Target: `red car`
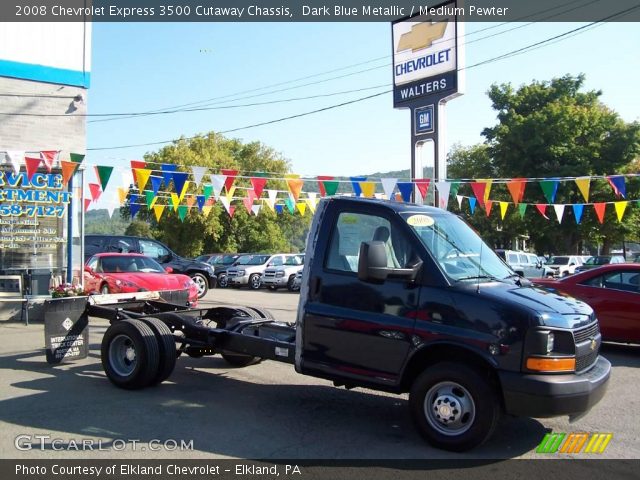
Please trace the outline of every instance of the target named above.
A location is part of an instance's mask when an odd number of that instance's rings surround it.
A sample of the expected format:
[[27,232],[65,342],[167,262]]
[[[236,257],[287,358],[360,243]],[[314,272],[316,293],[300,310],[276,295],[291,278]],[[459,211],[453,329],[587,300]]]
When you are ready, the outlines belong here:
[[129,293],[133,292],[148,291],[189,290],[188,300],[191,305],[196,305],[198,298],[198,288],[191,278],[186,275],[170,273],[169,269],[165,270],[154,260],[141,254],[100,253],[89,258],[84,268],[84,285],[85,293],[90,294]]
[[598,318],[603,339],[627,343],[640,343],[640,264],[624,263],[620,264],[611,264],[585,271],[559,280],[543,279],[535,279],[533,283],[553,288],[560,292],[584,301],[593,308]]

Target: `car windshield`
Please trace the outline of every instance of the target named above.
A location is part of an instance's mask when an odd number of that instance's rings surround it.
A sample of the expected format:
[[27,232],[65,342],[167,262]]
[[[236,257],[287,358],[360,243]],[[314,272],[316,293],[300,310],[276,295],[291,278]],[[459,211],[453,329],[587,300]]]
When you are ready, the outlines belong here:
[[269,258],[268,255],[249,255],[240,257],[236,263],[238,265],[260,265],[266,263]]
[[505,279],[515,274],[478,235],[474,232],[472,228],[455,215],[428,215],[408,213],[403,215],[408,225],[415,231],[422,242],[451,279],[460,281],[465,280],[478,280]]
[[165,273],[165,270],[154,260],[145,256],[139,256],[116,255],[110,256],[101,257],[101,261],[99,262],[97,271],[105,273],[138,272],[139,273]]
[[569,262],[569,257],[563,256],[558,256],[556,257],[552,257],[551,261],[550,262],[551,265],[567,265]]
[[590,257],[585,263],[585,265],[605,265],[610,263],[610,257],[604,256],[593,256],[595,257]]
[[296,266],[303,265],[303,258],[305,257],[297,256],[293,256],[291,257],[287,257],[284,263],[284,265],[289,266]]

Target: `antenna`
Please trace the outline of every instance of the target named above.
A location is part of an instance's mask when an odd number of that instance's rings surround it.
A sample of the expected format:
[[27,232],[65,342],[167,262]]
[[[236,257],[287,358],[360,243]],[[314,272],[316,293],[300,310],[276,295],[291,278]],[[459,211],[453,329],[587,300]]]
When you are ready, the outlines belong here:
[[478,268],[477,285],[476,293],[479,293],[480,287],[480,281],[482,256],[482,252],[484,241],[479,237],[481,241],[480,249],[479,254]]

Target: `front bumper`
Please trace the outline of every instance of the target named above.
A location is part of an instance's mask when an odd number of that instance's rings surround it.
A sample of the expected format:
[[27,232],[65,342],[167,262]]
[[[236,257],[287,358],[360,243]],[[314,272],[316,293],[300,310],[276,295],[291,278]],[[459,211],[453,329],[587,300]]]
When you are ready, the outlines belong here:
[[499,377],[502,387],[505,410],[507,414],[532,417],[550,417],[566,415],[578,415],[588,411],[604,397],[610,374],[612,364],[601,355],[594,366],[587,372],[580,374],[524,374],[516,372],[499,371]]
[[232,285],[247,285],[248,283],[249,276],[248,275],[242,276],[231,276],[227,275],[227,279],[229,284]]
[[264,286],[285,286],[287,285],[288,279],[284,277],[263,277],[261,281]]

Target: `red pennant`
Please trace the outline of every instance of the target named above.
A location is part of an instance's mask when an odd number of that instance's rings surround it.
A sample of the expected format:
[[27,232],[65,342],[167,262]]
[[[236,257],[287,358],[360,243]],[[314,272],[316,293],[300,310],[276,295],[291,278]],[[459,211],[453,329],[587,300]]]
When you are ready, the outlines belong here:
[[484,197],[486,189],[486,182],[473,182],[470,184],[474,194],[478,203],[483,207],[485,206]]
[[228,213],[231,218],[232,218],[235,212],[235,206],[230,206],[228,209]]
[[489,200],[488,199],[485,203],[486,215],[488,217],[490,216],[491,208],[492,210],[493,201]]
[[319,189],[320,191],[321,197],[325,197],[326,195],[326,191],[324,185],[324,181],[329,181],[334,179],[334,177],[332,176],[319,176],[317,177]]
[[30,182],[33,176],[37,171],[43,159],[39,158],[26,157],[25,160],[27,177]]
[[253,200],[250,198],[246,198],[248,197],[244,198],[243,199],[243,203],[248,213],[251,214],[252,212]]
[[430,179],[415,179],[414,182],[418,189],[423,199],[426,199],[428,191],[430,184]]
[[604,216],[606,209],[606,203],[594,203],[593,206],[600,224],[602,224],[604,220]]
[[146,168],[146,162],[144,161],[132,160],[130,162],[132,171],[134,184],[137,184],[137,180],[136,169],[142,169]]
[[546,214],[547,204],[535,204],[536,207],[539,212],[542,216],[548,220],[549,218]]
[[260,197],[266,184],[267,180],[266,178],[258,177],[252,177],[251,179],[251,183],[253,187],[256,197]]
[[88,208],[91,203],[91,200],[85,198],[84,201],[84,212],[87,212]]
[[238,170],[224,169],[220,170],[224,176],[225,174],[227,177],[225,181],[225,187],[227,192],[229,192],[231,188],[238,173]]
[[97,201],[99,198],[102,192],[100,185],[95,183],[89,183],[88,185],[91,193],[92,201]]
[[58,153],[58,151],[41,151],[40,153],[42,157],[43,162],[49,173],[51,172],[54,163],[57,157]]

